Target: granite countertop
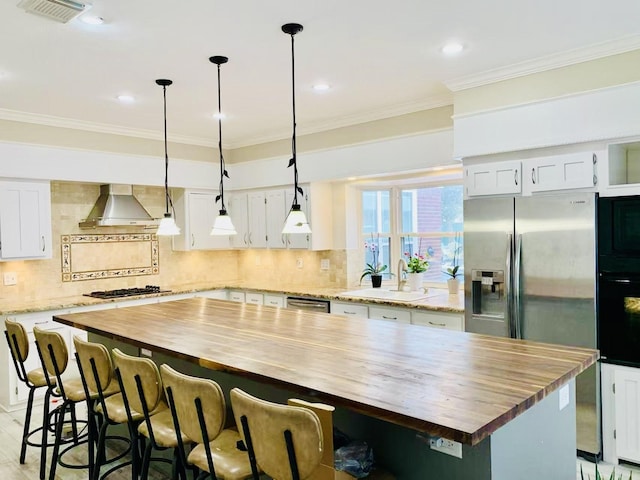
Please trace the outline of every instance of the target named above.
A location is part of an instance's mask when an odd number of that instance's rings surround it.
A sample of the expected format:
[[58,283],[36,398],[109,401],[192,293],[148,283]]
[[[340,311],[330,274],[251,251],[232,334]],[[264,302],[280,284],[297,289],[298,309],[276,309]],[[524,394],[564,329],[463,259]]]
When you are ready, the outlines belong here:
[[[425,298],[409,302],[390,299],[363,298],[358,296],[344,295],[345,291],[352,292],[359,289],[332,288],[286,285],[270,286],[253,284],[248,282],[226,283],[207,282],[167,286],[169,291],[139,296],[122,297],[113,299],[100,299],[79,295],[38,299],[4,298],[0,299],[0,314],[5,315],[19,314],[53,310],[60,310],[140,299],[182,294],[186,294],[219,289],[231,289],[248,290],[256,292],[311,297],[323,299],[382,305],[404,308],[415,308],[430,311],[437,311],[455,313],[464,313],[464,296],[463,291],[456,295],[449,295],[447,289],[429,288]],[[360,290],[370,290],[364,287]]]

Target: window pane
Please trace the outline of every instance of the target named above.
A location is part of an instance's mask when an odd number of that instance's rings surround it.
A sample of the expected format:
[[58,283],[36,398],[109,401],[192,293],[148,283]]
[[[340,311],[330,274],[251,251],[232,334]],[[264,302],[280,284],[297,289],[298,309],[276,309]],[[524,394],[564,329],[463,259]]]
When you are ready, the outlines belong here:
[[447,268],[453,268],[454,264],[454,253],[458,250],[455,261],[459,268],[456,275],[463,276],[463,248],[462,235],[456,237],[434,237],[430,238],[408,237],[401,237],[402,250],[404,259],[415,254],[428,256],[429,269],[424,273],[424,281],[431,282],[444,282],[452,277],[446,273]]
[[390,232],[390,192],[387,190],[380,190],[376,191],[362,191],[362,205],[363,233]]
[[390,237],[386,236],[381,236],[374,235],[370,236],[365,236],[365,256],[363,270],[367,267],[368,264],[380,267],[386,265],[387,268],[382,271],[383,279],[387,279],[390,278]]
[[409,233],[452,232],[463,232],[462,197],[463,192],[461,184],[460,185],[444,186],[402,190],[401,197],[402,221],[401,226],[402,232]]

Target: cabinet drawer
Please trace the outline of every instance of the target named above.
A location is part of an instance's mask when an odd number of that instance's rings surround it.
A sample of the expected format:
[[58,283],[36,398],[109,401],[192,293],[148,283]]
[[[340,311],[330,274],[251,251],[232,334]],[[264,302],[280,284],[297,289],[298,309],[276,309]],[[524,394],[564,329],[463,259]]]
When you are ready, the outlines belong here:
[[368,308],[366,305],[351,303],[331,302],[331,314],[337,314],[368,318]]
[[240,291],[231,291],[230,290],[228,299],[231,301],[243,303],[245,302],[245,293]]
[[264,295],[264,305],[272,306],[277,307],[284,307],[284,299],[282,296],[276,295]]
[[413,324],[426,326],[434,328],[448,329],[450,330],[463,331],[463,319],[462,314],[437,312],[430,313],[424,312],[413,312],[411,316],[411,323]]
[[407,323],[407,324],[411,322],[411,312],[407,310],[391,308],[369,306],[369,312],[368,317],[372,319],[376,319],[392,321],[402,323]]
[[263,298],[263,294],[257,293],[246,293],[245,296],[245,302],[248,303],[258,305],[262,305],[264,302]]

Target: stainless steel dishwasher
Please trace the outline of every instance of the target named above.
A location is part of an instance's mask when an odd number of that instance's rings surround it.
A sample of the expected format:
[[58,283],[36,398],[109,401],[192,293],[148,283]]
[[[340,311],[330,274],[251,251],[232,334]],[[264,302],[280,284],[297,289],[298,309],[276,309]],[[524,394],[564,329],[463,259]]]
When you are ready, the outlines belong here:
[[291,296],[287,298],[287,304],[286,308],[289,309],[311,311],[322,313],[330,313],[330,301],[326,300],[319,299],[307,297],[297,297]]

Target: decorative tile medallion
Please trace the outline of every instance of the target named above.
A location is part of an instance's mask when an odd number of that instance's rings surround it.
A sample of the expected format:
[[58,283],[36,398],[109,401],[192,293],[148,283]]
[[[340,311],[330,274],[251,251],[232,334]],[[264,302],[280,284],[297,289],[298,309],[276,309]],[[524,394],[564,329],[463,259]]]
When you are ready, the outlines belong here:
[[63,282],[159,274],[159,244],[156,234],[148,233],[138,234],[70,234],[61,236],[61,269]]

